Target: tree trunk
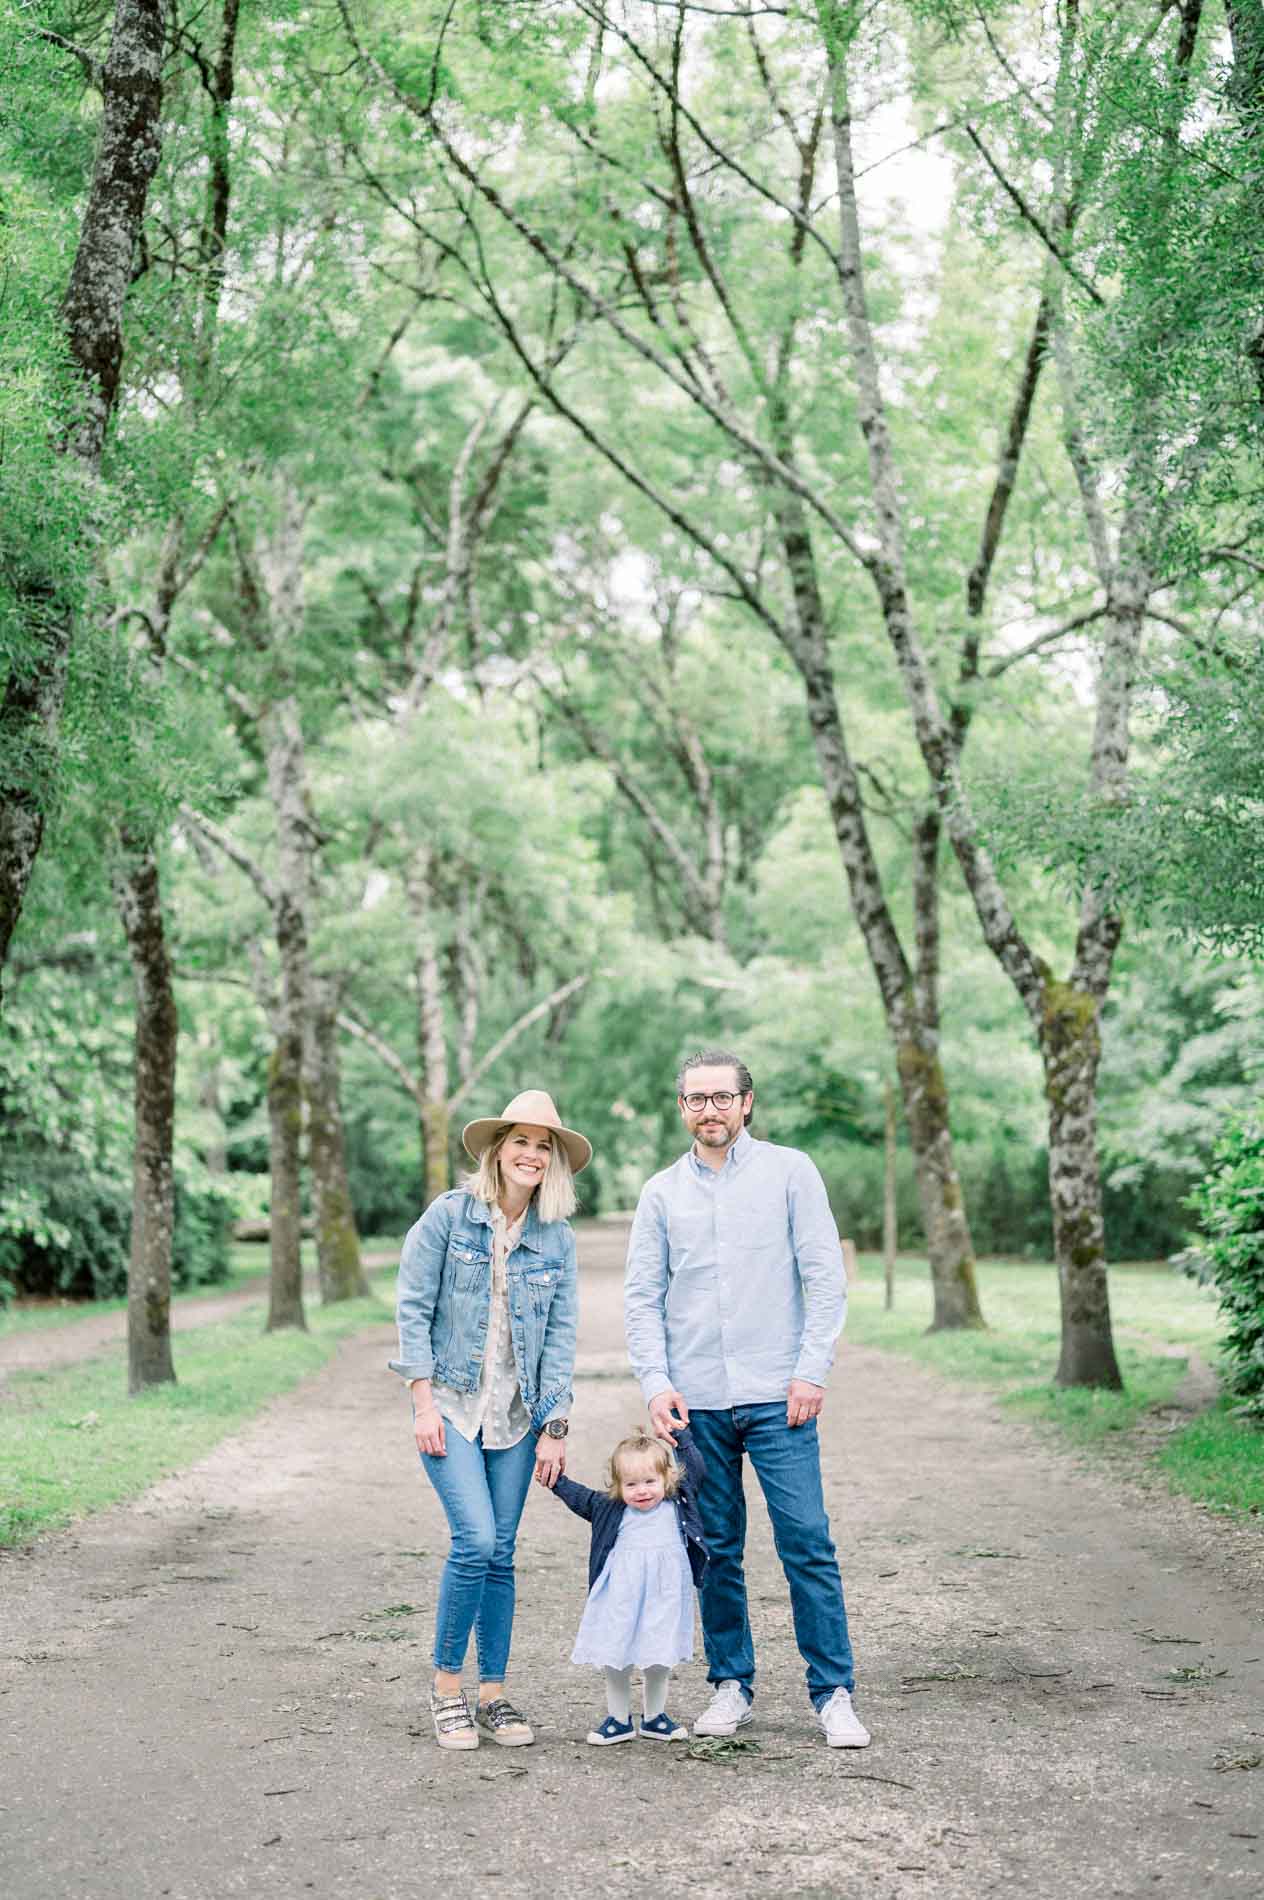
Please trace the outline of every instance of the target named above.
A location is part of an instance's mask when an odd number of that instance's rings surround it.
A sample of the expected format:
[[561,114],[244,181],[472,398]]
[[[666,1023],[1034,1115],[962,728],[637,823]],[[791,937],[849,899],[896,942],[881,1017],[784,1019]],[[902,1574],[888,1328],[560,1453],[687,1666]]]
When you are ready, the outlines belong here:
[[[117,395],[122,356],[122,314],[147,194],[161,151],[161,88],[166,14],[162,0],[117,0],[110,47],[102,72],[103,107],[94,171],[63,307],[70,357],[80,377],[80,390],[65,445],[94,482]],[[76,607],[66,578],[35,570],[17,586],[24,603],[25,647],[9,668],[0,715],[0,758],[6,762],[0,781],[0,972],[5,963],[41,843],[56,762],[67,665],[73,641]]]
[[[870,565],[889,639],[902,676],[918,743],[987,944],[1013,984],[1032,1018],[1045,1067],[1052,1195],[1064,1330],[1057,1377],[1061,1384],[1118,1388],[1121,1382],[1113,1347],[1105,1268],[1095,1122],[1099,1011],[1108,986],[1120,921],[1101,910],[1090,892],[1083,903],[1071,982],[1059,985],[1020,932],[961,786],[957,745],[939,704],[936,682],[913,619],[907,588],[899,485],[866,298],[852,151],[847,65],[853,18],[831,0],[819,0],[832,86],[831,114],[836,151],[840,214],[840,280],[856,379],[858,417],[868,457],[880,552]],[[1093,792],[1101,798],[1118,795],[1128,755],[1130,697],[1147,587],[1143,572],[1123,573],[1110,556],[1092,481],[1077,445],[1069,443],[1100,575],[1113,601],[1101,668],[1092,755]],[[1124,539],[1130,546],[1137,539],[1135,523],[1125,524]],[[1055,344],[1061,335],[1051,311]]]
[[135,987],[133,1194],[127,1313],[129,1394],[175,1379],[170,1330],[174,1214],[173,1137],[178,1019],[164,929],[157,859],[152,847],[125,836],[122,843],[129,856],[116,881],[117,901],[129,948]]
[[1061,1309],[1061,1348],[1056,1377],[1059,1386],[1090,1386],[1118,1390],[1123,1384],[1114,1350],[1111,1325],[1096,1135],[1096,1088],[1100,1054],[1100,1003],[1094,995],[1071,985],[1050,982],[1046,987],[1044,1023],[1041,1038],[1049,1113],[1049,1175]]
[[427,846],[415,847],[405,867],[404,886],[414,934],[414,977],[417,999],[418,1051],[424,1102],[420,1120],[426,1204],[450,1187],[449,1132],[450,1125],[448,1063],[439,954],[434,928],[431,877],[432,855]]
[[926,955],[916,977],[910,969],[885,898],[880,873],[868,835],[858,781],[847,748],[825,632],[825,621],[809,533],[799,498],[784,491],[773,498],[795,597],[797,634],[785,643],[804,681],[808,714],[821,776],[857,920],[878,985],[895,1052],[926,1237],[933,1289],[932,1330],[983,1327],[972,1246],[949,1125],[947,1086],[940,1059],[937,1002],[937,834],[920,856],[917,890],[918,936]]
[[332,984],[326,978],[312,978],[306,1019],[304,1056],[309,1164],[313,1195],[320,1294],[324,1304],[367,1295],[370,1290],[362,1266],[359,1239],[347,1173],[336,1024],[337,1003]]
[[424,1186],[426,1205],[451,1187],[449,1148],[451,1130],[449,1111],[445,1102],[429,1099],[421,1113],[421,1133],[424,1163]]
[[897,1220],[896,1177],[897,1133],[895,1092],[890,1081],[883,1081],[884,1114],[884,1175],[883,1220],[884,1308],[889,1311],[894,1307],[895,1271],[898,1239]]
[[283,981],[279,1032],[268,1064],[267,1091],[270,1139],[270,1290],[266,1330],[307,1329],[302,1293],[300,1173],[302,1113],[302,1036],[292,1002],[285,997]]

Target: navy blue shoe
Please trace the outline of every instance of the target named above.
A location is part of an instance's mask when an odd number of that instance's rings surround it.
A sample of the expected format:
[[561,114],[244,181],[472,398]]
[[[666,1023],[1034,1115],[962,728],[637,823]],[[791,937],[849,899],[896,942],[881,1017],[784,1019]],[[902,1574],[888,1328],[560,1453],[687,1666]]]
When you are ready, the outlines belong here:
[[600,1746],[612,1745],[633,1740],[636,1732],[633,1722],[620,1723],[612,1716],[607,1716],[599,1727],[589,1732],[586,1739],[589,1744]]
[[689,1735],[687,1728],[679,1724],[665,1712],[653,1718],[641,1720],[639,1727],[640,1738],[655,1741],[678,1742],[688,1741]]

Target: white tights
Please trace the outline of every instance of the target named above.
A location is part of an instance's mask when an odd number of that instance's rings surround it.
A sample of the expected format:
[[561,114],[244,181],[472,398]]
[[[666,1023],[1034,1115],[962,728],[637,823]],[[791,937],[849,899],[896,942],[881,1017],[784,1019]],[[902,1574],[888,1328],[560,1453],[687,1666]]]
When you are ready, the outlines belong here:
[[[605,1668],[608,1713],[621,1724],[626,1724],[630,1717],[632,1667],[621,1669]],[[643,1669],[643,1711],[645,1719],[652,1720],[665,1711],[670,1671],[666,1666],[652,1666]]]

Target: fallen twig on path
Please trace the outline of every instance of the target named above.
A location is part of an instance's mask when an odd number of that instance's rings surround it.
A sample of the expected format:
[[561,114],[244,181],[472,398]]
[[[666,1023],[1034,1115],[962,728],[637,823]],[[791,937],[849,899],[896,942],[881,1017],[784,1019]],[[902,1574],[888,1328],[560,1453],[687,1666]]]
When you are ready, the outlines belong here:
[[760,1742],[752,1739],[733,1737],[698,1737],[687,1745],[687,1754],[691,1759],[723,1765],[730,1765],[742,1756],[762,1753]]
[[901,1781],[865,1772],[847,1771],[840,1773],[838,1778],[845,1779],[859,1779],[896,1787],[911,1792],[917,1791],[912,1784],[906,1784]]

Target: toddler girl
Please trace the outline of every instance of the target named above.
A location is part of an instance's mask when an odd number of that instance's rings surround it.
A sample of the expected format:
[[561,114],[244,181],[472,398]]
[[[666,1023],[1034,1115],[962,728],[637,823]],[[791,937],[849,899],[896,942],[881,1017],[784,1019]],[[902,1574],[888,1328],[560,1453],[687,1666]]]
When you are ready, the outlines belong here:
[[631,1673],[639,1667],[643,1678],[643,1715],[638,1730],[644,1740],[687,1740],[688,1731],[665,1712],[670,1668],[693,1655],[693,1587],[700,1582],[708,1559],[695,1503],[706,1469],[687,1427],[679,1432],[679,1465],[669,1444],[640,1429],[617,1444],[610,1461],[608,1489],[604,1494],[560,1476],[554,1492],[572,1510],[592,1523],[588,1596],[571,1661],[605,1669],[608,1717],[586,1737],[589,1743],[604,1746],[632,1740],[637,1732],[630,1715]]

